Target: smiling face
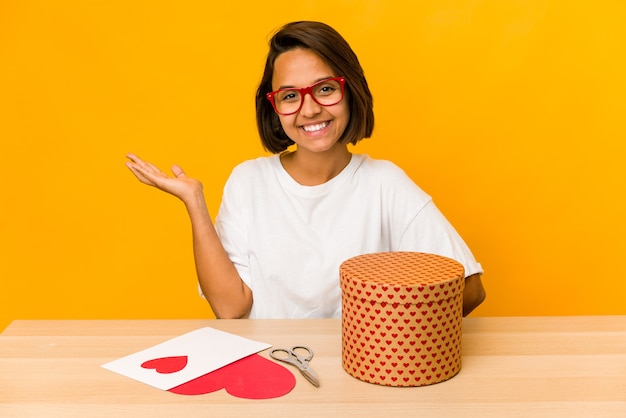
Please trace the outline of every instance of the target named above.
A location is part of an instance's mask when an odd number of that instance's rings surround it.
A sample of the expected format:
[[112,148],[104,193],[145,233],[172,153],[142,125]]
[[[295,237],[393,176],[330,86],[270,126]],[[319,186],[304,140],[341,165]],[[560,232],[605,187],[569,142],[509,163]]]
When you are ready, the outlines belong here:
[[[346,145],[338,142],[342,135],[348,123],[350,115],[347,96],[338,104],[330,106],[321,106],[312,99],[310,95],[306,93],[302,106],[299,111],[291,115],[278,115],[284,131],[298,146],[298,151],[323,152],[346,149]],[[283,53],[275,59],[272,81],[272,90],[277,90],[289,87],[298,88],[308,87],[324,79],[343,75],[334,73],[328,64],[312,51],[308,49],[297,48]]]

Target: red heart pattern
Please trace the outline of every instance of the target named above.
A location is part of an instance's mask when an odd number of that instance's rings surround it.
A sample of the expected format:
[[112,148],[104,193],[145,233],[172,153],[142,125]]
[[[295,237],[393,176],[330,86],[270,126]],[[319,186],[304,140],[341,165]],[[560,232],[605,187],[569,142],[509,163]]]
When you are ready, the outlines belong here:
[[451,378],[459,372],[461,366],[462,308],[462,296],[464,285],[464,267],[454,260],[432,254],[409,252],[387,252],[361,255],[345,261],[340,268],[342,295],[342,366],[349,374],[363,381],[389,386],[423,386],[441,382]]
[[187,356],[172,356],[170,357],[166,357],[149,360],[141,364],[141,367],[147,369],[155,369],[158,373],[163,374],[168,374],[175,373],[185,368],[187,364],[188,358]]

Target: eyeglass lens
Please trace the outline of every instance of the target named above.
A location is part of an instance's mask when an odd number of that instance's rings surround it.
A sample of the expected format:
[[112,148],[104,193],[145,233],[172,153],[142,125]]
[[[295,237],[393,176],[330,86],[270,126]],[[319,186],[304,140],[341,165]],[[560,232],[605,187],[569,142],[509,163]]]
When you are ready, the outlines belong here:
[[[343,91],[339,81],[330,79],[321,82],[311,86],[311,94],[313,98],[319,105],[326,106],[330,106],[339,103],[343,97]],[[300,109],[304,96],[303,89],[285,89],[277,92],[274,96],[274,101],[276,109],[279,113],[286,114],[294,113]]]

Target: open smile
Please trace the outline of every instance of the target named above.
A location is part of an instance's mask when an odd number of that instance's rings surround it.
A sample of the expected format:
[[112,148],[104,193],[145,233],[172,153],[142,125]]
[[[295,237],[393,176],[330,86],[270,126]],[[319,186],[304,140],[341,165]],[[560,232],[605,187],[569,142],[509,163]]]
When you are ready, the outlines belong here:
[[314,124],[306,125],[302,125],[301,128],[305,131],[309,133],[312,133],[320,131],[324,129],[330,125],[330,121],[325,121],[327,122],[322,122]]

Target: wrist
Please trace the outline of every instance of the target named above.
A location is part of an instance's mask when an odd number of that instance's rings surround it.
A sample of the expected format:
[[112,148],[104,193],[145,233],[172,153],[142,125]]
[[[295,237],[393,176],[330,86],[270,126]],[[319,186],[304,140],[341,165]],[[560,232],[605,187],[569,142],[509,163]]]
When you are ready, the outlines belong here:
[[199,213],[208,212],[207,206],[202,187],[200,187],[188,195],[181,199],[190,214],[194,214]]

